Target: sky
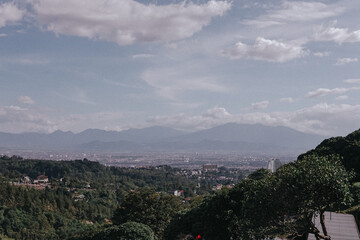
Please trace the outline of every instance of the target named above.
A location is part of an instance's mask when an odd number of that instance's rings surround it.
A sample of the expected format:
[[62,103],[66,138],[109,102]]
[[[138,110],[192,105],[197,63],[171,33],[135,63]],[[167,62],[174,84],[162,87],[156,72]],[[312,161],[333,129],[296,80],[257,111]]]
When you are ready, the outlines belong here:
[[186,131],[202,130],[230,122],[289,127],[302,132],[331,136],[343,136],[360,128],[360,1],[348,0],[299,1],[281,0],[189,0],[185,1],[169,0],[0,0],[0,131],[12,133],[33,132],[49,133],[58,130],[80,132],[89,128],[120,131],[131,128],[143,128],[153,126],[163,126]]

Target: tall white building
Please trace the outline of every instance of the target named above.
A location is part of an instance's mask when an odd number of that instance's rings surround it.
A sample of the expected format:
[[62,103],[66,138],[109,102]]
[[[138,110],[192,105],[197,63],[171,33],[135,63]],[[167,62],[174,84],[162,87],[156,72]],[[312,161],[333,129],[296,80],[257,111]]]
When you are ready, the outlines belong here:
[[267,168],[268,169],[272,172],[274,172],[279,168],[283,165],[282,164],[280,160],[278,159],[272,159],[268,161]]

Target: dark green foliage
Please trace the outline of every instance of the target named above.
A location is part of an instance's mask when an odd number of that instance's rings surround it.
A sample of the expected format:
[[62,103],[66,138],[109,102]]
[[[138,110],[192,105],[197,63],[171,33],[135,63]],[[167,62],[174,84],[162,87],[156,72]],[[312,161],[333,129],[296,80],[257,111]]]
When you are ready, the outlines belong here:
[[321,143],[314,149],[302,155],[300,155],[298,159],[301,159],[308,155],[315,154],[324,156],[333,154],[338,155],[342,157],[342,161],[346,169],[349,171],[353,170],[356,174],[355,181],[360,181],[360,129],[344,137],[336,137],[330,138],[325,140]]
[[[95,220],[85,213],[87,208],[94,212],[98,207],[84,203],[74,202],[69,192],[63,189],[52,190],[48,189],[44,190],[36,190],[31,188],[14,186],[4,183],[0,183],[0,232],[10,237],[17,239],[67,239],[75,235],[79,232],[92,226],[85,224],[85,220]],[[85,218],[78,217],[80,214]]]
[[221,239],[229,239],[232,235],[232,230],[237,226],[237,217],[234,213],[234,211],[237,207],[237,203],[230,197],[227,189],[218,192],[213,196],[203,201],[204,202],[194,209],[181,212],[175,216],[165,231],[164,239],[175,239],[179,236],[189,234],[195,236],[200,234],[210,240]]
[[154,240],[154,234],[150,227],[144,224],[136,222],[128,222],[117,226],[113,226],[105,228],[93,237],[92,240]]
[[[153,187],[158,191],[167,191],[179,188],[186,189],[194,188],[196,181],[192,181],[181,176],[177,176],[172,168],[165,166],[146,169],[128,169],[102,166],[98,163],[86,160],[66,161],[25,160],[17,156],[9,157],[0,157],[0,216],[0,234],[20,239],[88,239],[98,231],[100,224],[104,224],[106,219],[111,219],[116,209],[130,189],[136,189],[140,187]],[[179,208],[180,200],[167,194],[156,194],[160,196],[158,202],[149,202],[152,206],[152,211],[156,213],[156,217],[150,214],[148,222],[156,231],[159,236],[171,217]],[[47,174],[54,189],[37,190],[24,186],[14,186],[7,183],[11,181],[19,181],[21,176],[27,175],[33,178],[42,174]],[[84,188],[89,182],[91,189]],[[77,200],[76,197],[82,195],[83,199]],[[61,176],[63,181],[58,181]],[[143,207],[147,205],[145,200]]]
[[154,232],[157,236],[161,236],[164,229],[170,221],[175,214],[180,210],[180,203],[179,199],[171,195],[164,193],[157,193],[152,189],[146,188],[142,188],[128,193],[123,200],[120,206],[116,211],[112,220],[113,220],[114,224],[122,224],[130,221],[142,223],[148,225]]
[[68,161],[29,160],[25,160],[17,156],[10,157],[4,156],[0,158],[0,174],[7,178],[18,181],[21,176],[25,174],[34,179],[41,174],[45,174],[54,185],[61,185],[57,180],[64,177],[62,184],[72,188],[82,188],[89,183],[92,188],[98,189],[102,189],[106,186],[112,185],[113,188],[121,188],[121,190],[128,190],[140,187],[151,187],[158,191],[168,192],[180,188],[184,190],[186,196],[193,196],[192,190],[197,183],[184,177],[175,175],[175,170],[167,166],[152,167],[135,169],[127,168],[107,167],[97,162],[88,161],[87,159],[82,160]]
[[270,172],[268,169],[260,168],[262,169],[257,170],[249,175],[248,178],[248,179],[255,180],[260,180],[268,176]]

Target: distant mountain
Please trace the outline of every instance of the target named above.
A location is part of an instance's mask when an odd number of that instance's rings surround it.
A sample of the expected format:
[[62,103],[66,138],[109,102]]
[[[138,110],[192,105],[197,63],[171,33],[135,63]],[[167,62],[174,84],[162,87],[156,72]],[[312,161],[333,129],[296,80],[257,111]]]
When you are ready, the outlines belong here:
[[224,125],[218,126],[210,129],[189,133],[159,126],[140,129],[131,129],[119,132],[94,129],[89,129],[76,134],[71,132],[56,131],[50,134],[30,133],[18,134],[0,133],[0,148],[43,150],[66,150],[112,152],[135,151],[223,151],[257,153],[300,153],[312,148],[321,141],[324,137],[299,132],[289,128],[283,127],[271,127],[258,124],[253,125],[229,123]]
[[119,132],[115,131],[108,131],[96,129],[88,129],[82,132],[76,134],[71,132],[66,132],[58,130],[50,134],[34,133],[11,134],[9,133],[0,133],[0,148],[21,149],[47,149],[52,150],[81,149],[82,145],[84,148],[88,143],[103,142],[110,144],[110,142],[119,142],[124,141],[128,142],[127,145],[131,142],[138,143],[143,143],[160,141],[160,140],[176,136],[185,134],[185,132],[163,127],[155,126],[142,129],[131,129]]
[[273,127],[256,124],[243,124],[230,123],[219,126],[209,129],[169,139],[173,141],[190,142],[198,142],[206,140],[225,142],[244,142],[269,146],[295,149],[308,149],[317,145],[323,138],[322,136],[307,134],[285,127]]

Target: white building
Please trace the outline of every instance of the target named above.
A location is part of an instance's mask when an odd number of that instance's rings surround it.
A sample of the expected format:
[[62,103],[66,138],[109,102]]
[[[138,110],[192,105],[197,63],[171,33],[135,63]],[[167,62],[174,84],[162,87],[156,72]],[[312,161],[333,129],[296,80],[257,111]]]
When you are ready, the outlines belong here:
[[269,160],[269,161],[267,165],[267,169],[268,169],[272,172],[274,172],[279,168],[283,165],[282,164],[280,160],[278,159],[273,159]]

